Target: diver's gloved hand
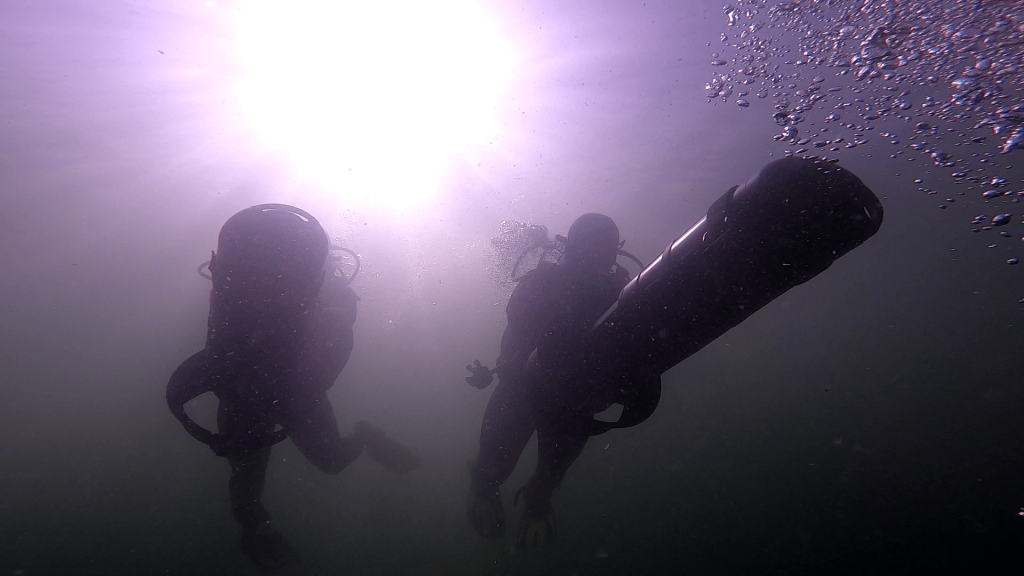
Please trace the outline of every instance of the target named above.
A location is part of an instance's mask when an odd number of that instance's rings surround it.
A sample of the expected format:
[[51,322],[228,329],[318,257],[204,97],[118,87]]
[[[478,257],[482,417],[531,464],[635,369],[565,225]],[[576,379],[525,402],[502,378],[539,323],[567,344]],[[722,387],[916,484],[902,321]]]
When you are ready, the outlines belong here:
[[486,490],[475,485],[471,485],[467,501],[467,518],[477,533],[486,538],[493,539],[503,536],[505,532],[505,514],[500,495],[496,490]]
[[474,364],[465,366],[473,375],[465,378],[467,383],[476,388],[483,389],[490,385],[493,379],[494,371],[485,366],[481,365],[480,360],[474,360]]
[[241,549],[257,567],[269,570],[277,569],[300,562],[297,554],[280,534],[272,530],[262,532],[247,530],[242,537]]

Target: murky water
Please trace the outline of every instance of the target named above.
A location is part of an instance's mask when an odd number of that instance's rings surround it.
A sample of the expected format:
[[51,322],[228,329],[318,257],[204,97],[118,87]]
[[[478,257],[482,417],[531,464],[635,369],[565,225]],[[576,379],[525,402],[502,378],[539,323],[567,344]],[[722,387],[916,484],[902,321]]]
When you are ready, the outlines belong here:
[[[925,572],[996,573],[1017,561],[1024,536],[1024,7],[1014,1],[547,1],[481,3],[517,56],[514,78],[493,105],[497,132],[487,142],[463,146],[441,169],[418,206],[390,205],[386,194],[314,182],[302,176],[239,110],[237,86],[246,69],[235,55],[239,2],[0,2],[0,575],[259,574],[239,550],[240,532],[227,505],[228,464],[188,436],[167,409],[163,388],[177,364],[204,345],[210,283],[196,273],[231,213],[260,202],[287,202],[309,210],[338,244],[358,255],[359,271],[351,284],[360,299],[353,358],[329,394],[342,432],[367,418],[416,451],[423,465],[396,476],[363,458],[335,477],[320,473],[287,441],[274,448],[264,498],[303,563],[281,574],[920,574]],[[513,537],[485,542],[466,522],[467,462],[475,454],[488,394],[465,384],[470,361],[494,362],[504,326],[512,273],[556,256],[558,235],[582,212],[601,212],[614,217],[626,248],[646,263],[654,259],[725,191],[784,154],[826,157],[858,174],[878,194],[886,222],[875,236],[819,276],[791,290],[666,374],[659,410],[643,425],[594,437],[555,494],[559,538],[553,547],[533,553],[515,548]],[[502,493],[513,527],[520,517],[511,496],[530,476],[536,455],[531,445]],[[398,152],[373,161],[404,182],[418,181]],[[215,426],[215,401],[207,395],[189,405],[195,420]],[[383,101],[417,99],[417,82],[399,82]],[[346,276],[357,272],[352,252],[334,251]]]

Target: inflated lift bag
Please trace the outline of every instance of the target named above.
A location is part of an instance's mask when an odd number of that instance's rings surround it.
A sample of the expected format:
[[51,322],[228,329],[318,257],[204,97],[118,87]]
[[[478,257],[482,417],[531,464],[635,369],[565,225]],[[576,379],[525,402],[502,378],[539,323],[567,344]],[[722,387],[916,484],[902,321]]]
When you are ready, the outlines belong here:
[[616,303],[597,321],[587,340],[588,357],[597,364],[625,371],[642,370],[659,375],[687,358],[789,289],[812,278],[879,231],[884,212],[878,198],[857,176],[833,163],[817,160],[786,158],[769,163],[743,185],[733,188],[712,204],[706,216],[679,237],[622,290]]

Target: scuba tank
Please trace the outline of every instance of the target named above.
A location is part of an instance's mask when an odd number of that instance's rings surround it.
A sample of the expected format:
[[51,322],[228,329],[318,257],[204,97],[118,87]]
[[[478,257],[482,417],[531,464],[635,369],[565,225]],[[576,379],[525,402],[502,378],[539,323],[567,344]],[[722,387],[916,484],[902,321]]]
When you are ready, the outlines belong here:
[[328,237],[316,219],[298,208],[281,204],[263,204],[244,209],[228,219],[220,231],[217,250],[209,265],[213,283],[206,346],[209,372],[214,382],[216,392],[257,400],[273,396],[281,390],[282,383],[292,379],[312,306],[323,283],[329,251]]
[[[318,377],[344,365],[351,350],[351,326],[355,319],[357,297],[348,285],[359,271],[359,257],[348,249],[330,246],[324,230],[313,216],[295,207],[279,204],[264,204],[244,209],[230,218],[221,229],[216,252],[197,269],[200,276],[212,280],[206,347],[182,363],[168,382],[166,396],[170,410],[192,436],[217,450],[217,435],[196,424],[184,410],[185,402],[212,390],[222,401],[230,397],[235,408],[240,405],[263,410],[286,398],[293,384],[310,382],[325,389],[334,383]],[[272,445],[285,439],[289,432],[284,428],[273,431],[251,430],[253,445]],[[342,272],[332,251],[348,252],[354,260],[355,270],[348,276]],[[325,361],[323,350],[336,346]]]

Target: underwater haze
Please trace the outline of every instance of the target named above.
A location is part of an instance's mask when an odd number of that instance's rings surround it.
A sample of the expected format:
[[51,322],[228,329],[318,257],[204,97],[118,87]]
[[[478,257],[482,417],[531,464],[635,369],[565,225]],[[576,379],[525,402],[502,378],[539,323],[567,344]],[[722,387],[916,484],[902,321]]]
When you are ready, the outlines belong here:
[[[453,56],[415,59],[450,33],[432,34],[421,5],[395,6],[364,43],[346,48],[367,62],[413,33],[427,33],[364,76],[320,62],[284,61],[333,84],[282,95],[276,121],[250,99],[278,95],[248,83],[263,63],[300,42],[271,35],[256,59],[241,52],[249,15],[274,2],[7,0],[0,5],[0,239],[0,393],[0,575],[261,574],[242,553],[227,494],[228,463],[188,436],[166,407],[165,385],[177,365],[204,346],[211,285],[196,269],[209,258],[224,220],[245,207],[268,202],[292,203],[317,217],[335,243],[359,254],[360,270],[351,285],[360,298],[353,356],[329,394],[343,435],[364,418],[417,452],[422,466],[407,475],[390,474],[364,456],[335,477],[321,473],[286,440],[273,449],[263,501],[303,561],[280,574],[426,575],[817,574],[1006,573],[1024,546],[1024,266],[1024,208],[1024,6],[1012,0],[740,0],[651,0],[439,2],[434,8],[483,15],[488,34],[457,43],[455,54],[472,54],[489,38],[503,41],[493,60],[471,61],[435,87],[414,71],[461,60]],[[476,358],[491,366],[499,352],[518,230],[535,223],[561,235],[584,212],[613,217],[630,252],[647,264],[704,215],[713,201],[771,161],[786,156],[825,156],[855,173],[881,198],[886,217],[879,233],[808,282],[795,287],[665,374],[662,402],[648,422],[592,438],[553,497],[559,538],[542,551],[516,549],[513,494],[529,477],[537,455],[534,439],[502,493],[512,529],[498,541],[480,538],[466,520],[467,462],[477,452],[482,415],[491,391],[467,386],[465,366]],[[187,406],[196,421],[215,428],[216,399],[209,393]],[[343,37],[365,16],[331,11],[320,23]],[[453,130],[459,114],[482,101],[481,133]],[[499,68],[492,92],[469,93]],[[287,132],[311,109],[310,132]],[[366,100],[339,101],[349,91],[371,94]],[[322,111],[315,95],[335,89]],[[472,95],[450,111],[443,102]]]

